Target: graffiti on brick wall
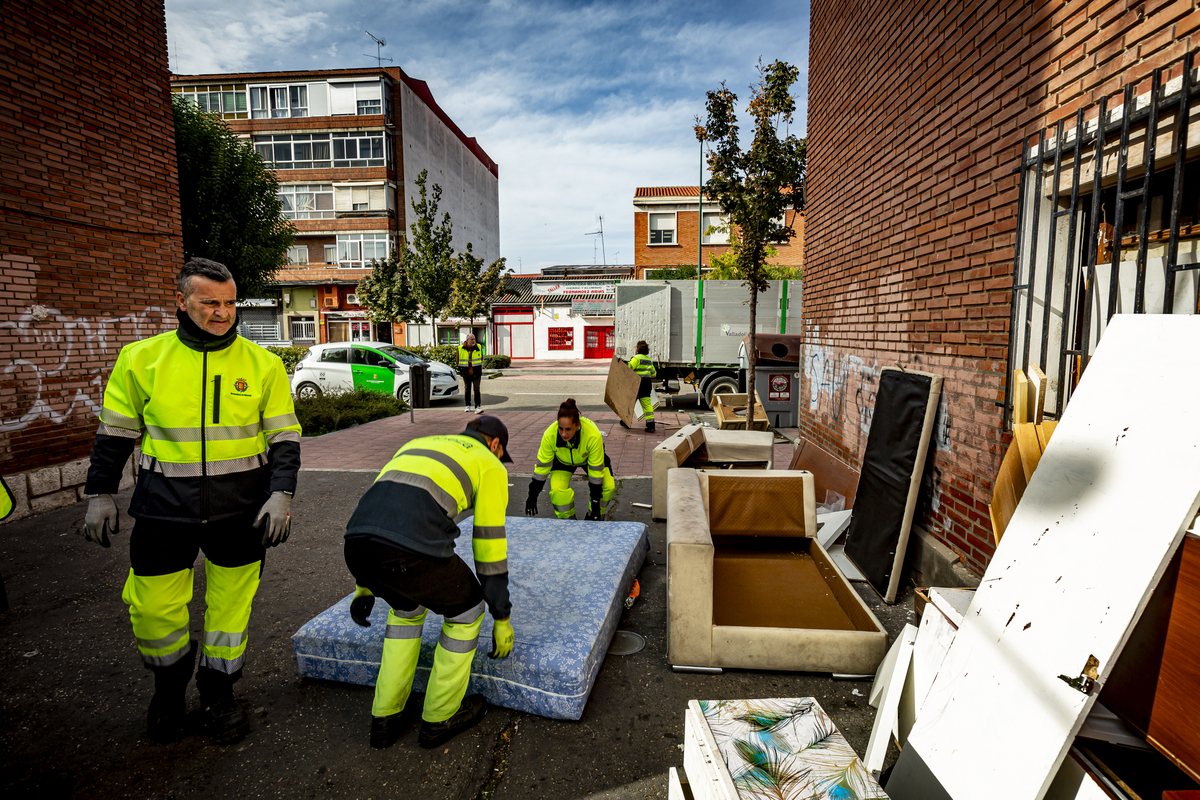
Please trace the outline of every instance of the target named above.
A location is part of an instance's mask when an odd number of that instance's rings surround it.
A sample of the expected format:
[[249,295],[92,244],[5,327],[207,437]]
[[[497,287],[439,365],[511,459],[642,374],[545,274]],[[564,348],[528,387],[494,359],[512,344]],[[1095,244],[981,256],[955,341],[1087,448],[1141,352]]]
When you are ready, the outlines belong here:
[[805,370],[810,389],[809,409],[812,413],[827,416],[835,422],[843,422],[849,417],[863,435],[869,431],[873,414],[880,370],[878,359],[870,364],[860,357],[848,354],[835,354],[829,346],[810,347],[805,365]]
[[[96,415],[101,407],[105,381],[123,344],[163,332],[175,324],[174,314],[169,309],[157,306],[116,317],[70,317],[46,306],[34,305],[14,319],[0,321],[6,337],[17,343],[0,372],[0,381],[17,383],[17,408],[6,411],[0,419],[0,432],[20,430],[42,418],[61,425],[74,415]],[[68,383],[76,386],[73,391],[61,388]]]

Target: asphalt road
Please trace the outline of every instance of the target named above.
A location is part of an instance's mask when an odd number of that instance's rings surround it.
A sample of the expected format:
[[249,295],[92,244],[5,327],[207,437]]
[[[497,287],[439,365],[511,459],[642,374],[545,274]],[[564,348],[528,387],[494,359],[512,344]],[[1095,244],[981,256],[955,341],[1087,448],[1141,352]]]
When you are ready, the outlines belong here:
[[[567,397],[574,397],[584,414],[609,411],[603,400],[606,376],[568,375],[558,376],[526,375],[505,376],[484,380],[480,383],[486,410],[529,411],[555,408]],[[696,395],[689,386],[675,397],[664,398],[663,411],[702,411]],[[463,397],[461,393],[452,400],[435,401],[437,408],[463,404]]]
[[[607,657],[580,722],[555,721],[493,708],[478,728],[431,752],[418,748],[414,730],[389,750],[372,750],[367,743],[372,689],[299,677],[289,636],[353,587],[342,557],[343,526],[373,476],[347,472],[303,472],[293,509],[295,529],[289,542],[269,552],[253,614],[246,674],[237,691],[252,714],[253,730],[240,744],[218,747],[197,731],[172,745],[155,745],[144,739],[146,706],[152,693],[152,675],[141,666],[120,592],[128,570],[128,517],[110,550],[86,542],[77,534],[86,506],[82,503],[0,527],[0,563],[12,608],[0,617],[0,667],[4,689],[0,696],[0,783],[5,797],[188,798],[227,797],[308,797],[457,799],[580,798],[593,794],[612,799],[666,797],[666,769],[682,765],[683,714],[688,699],[815,696],[859,754],[865,750],[874,714],[867,704],[868,681],[836,681],[825,675],[734,670],[717,676],[673,673],[665,657],[665,527],[629,503],[650,501],[650,481],[630,478],[619,482],[620,517],[649,524],[650,554],[641,574],[642,596],[619,624],[646,637],[646,648],[633,655]],[[888,608],[863,584],[855,584],[893,637],[911,617],[911,589]],[[200,629],[204,578],[198,561],[191,623],[194,636]],[[525,492],[513,490],[508,513],[521,514]],[[194,686],[189,697],[191,712],[199,711]],[[128,492],[119,497],[120,508],[128,506]]]

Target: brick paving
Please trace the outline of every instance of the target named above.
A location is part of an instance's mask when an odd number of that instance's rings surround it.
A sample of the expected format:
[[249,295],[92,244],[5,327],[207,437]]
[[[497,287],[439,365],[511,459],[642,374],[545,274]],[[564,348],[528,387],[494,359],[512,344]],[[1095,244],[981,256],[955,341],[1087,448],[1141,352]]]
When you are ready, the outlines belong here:
[[[301,445],[303,469],[379,471],[403,444],[421,436],[460,432],[471,417],[456,406],[452,408],[418,409],[414,411],[415,421],[410,423],[408,413],[318,437],[304,438]],[[648,435],[640,426],[629,431],[621,427],[615,414],[611,412],[589,415],[605,436],[605,447],[617,477],[651,476],[652,472],[652,450],[674,431],[664,431],[664,427],[690,424],[688,414],[656,411],[657,432]],[[495,413],[505,424],[510,433],[509,449],[514,460],[511,471],[518,474],[531,474],[541,436],[555,418],[555,410],[535,411],[500,411]]]

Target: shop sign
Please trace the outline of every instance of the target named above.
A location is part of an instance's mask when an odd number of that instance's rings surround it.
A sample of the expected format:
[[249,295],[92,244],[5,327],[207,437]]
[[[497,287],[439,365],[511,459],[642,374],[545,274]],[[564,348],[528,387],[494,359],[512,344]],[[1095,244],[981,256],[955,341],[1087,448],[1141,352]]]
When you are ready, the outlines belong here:
[[615,283],[611,281],[532,281],[532,294],[536,296],[555,295],[606,295],[615,293]]
[[571,310],[571,314],[577,316],[613,316],[615,313],[615,299],[603,299],[595,300],[589,299],[583,300],[577,299],[572,301]]
[[768,401],[791,401],[792,397],[792,378],[791,374],[783,373],[768,373]]

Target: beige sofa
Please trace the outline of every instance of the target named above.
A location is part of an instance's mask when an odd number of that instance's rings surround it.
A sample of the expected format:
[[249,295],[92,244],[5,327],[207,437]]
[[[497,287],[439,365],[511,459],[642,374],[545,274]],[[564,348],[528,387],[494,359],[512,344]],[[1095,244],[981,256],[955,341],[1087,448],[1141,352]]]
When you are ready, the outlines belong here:
[[815,539],[816,523],[813,474],[805,471],[746,470],[709,472],[677,467],[668,474],[667,572],[668,660],[676,667],[742,668],[860,674],[872,674],[887,651],[887,632]]
[[655,447],[652,458],[653,471],[652,478],[653,509],[652,517],[665,520],[668,514],[667,490],[669,470],[679,467],[705,468],[708,464],[714,467],[749,462],[748,466],[760,469],[773,469],[774,433],[769,431],[752,431],[720,430],[699,425],[688,425]]

